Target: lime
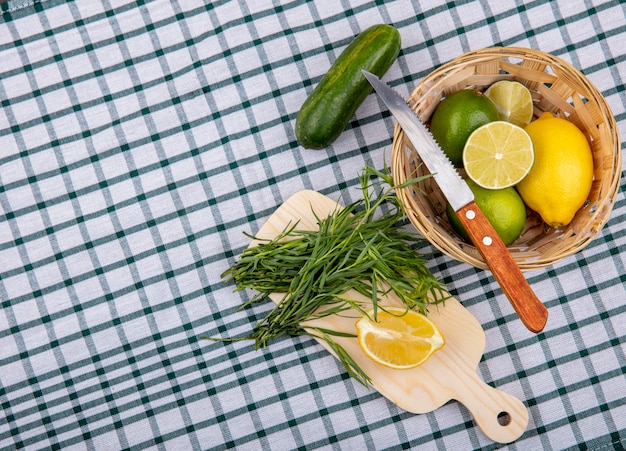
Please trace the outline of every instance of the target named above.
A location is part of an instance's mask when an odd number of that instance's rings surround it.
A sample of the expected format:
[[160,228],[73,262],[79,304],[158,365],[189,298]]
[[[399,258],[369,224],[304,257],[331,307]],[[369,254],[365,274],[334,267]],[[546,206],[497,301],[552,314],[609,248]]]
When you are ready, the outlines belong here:
[[480,127],[471,134],[465,145],[463,153],[463,163],[468,176],[480,186],[490,189],[500,189],[516,185],[527,175],[533,166],[534,158],[533,143],[528,133],[523,129],[511,123],[503,121],[495,121]]
[[564,119],[556,117],[546,111],[525,129],[532,139],[535,147],[535,163],[529,174],[518,184],[517,189],[528,206],[537,212],[548,225],[555,227],[565,226],[571,222],[576,213],[586,201],[592,186],[594,167],[592,151],[585,136],[576,125]]
[[483,125],[499,119],[498,112],[493,102],[475,90],[465,89],[453,93],[442,100],[431,117],[430,130],[437,142],[455,166],[461,167],[463,163],[462,156],[464,146],[467,139],[474,130]]
[[502,80],[491,85],[485,92],[485,96],[491,100],[495,105],[498,111],[501,120],[508,121],[523,128],[531,122],[533,115],[533,103],[532,96],[528,88],[519,82],[508,80]]
[[[467,183],[474,194],[476,203],[501,238],[505,245],[510,245],[519,237],[524,228],[526,220],[526,207],[521,197],[513,187],[494,190],[486,189],[481,187],[468,178]],[[448,204],[446,210],[447,217],[454,231],[462,237],[466,242],[471,243],[469,236],[451,206]]]

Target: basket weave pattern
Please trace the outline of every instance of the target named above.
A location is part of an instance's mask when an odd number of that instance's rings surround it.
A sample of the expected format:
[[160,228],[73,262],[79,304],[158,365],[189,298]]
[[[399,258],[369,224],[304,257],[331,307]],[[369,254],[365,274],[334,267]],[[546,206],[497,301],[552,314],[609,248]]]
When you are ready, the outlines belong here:
[[[422,80],[409,97],[408,102],[421,119],[426,123],[442,99],[453,92],[468,88],[483,91],[494,82],[505,79],[519,81],[529,88],[533,97],[535,118],[547,111],[571,121],[586,135],[592,149],[594,166],[594,179],[587,201],[568,226],[557,229],[547,226],[536,213],[529,211],[528,219],[522,235],[508,248],[523,271],[545,267],[582,249],[597,235],[608,220],[619,188],[622,163],[617,125],[607,103],[595,86],[588,81],[581,72],[565,61],[540,51],[524,48],[490,48],[467,53],[438,68]],[[449,224],[445,213],[446,201],[434,179],[428,178],[416,185],[398,190],[397,194],[407,211],[408,218],[421,234],[442,252],[455,259],[483,269],[487,267],[477,249],[457,236]],[[391,167],[395,183],[400,184],[428,172],[414,148],[400,127],[396,125],[394,132]]]

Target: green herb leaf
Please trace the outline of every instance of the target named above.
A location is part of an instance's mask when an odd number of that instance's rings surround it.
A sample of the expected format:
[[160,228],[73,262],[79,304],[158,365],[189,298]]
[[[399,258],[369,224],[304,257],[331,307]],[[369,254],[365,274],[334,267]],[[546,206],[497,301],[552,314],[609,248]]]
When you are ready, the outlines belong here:
[[[299,230],[297,224],[292,224],[274,239],[261,241],[259,245],[245,250],[234,265],[221,275],[225,282],[235,282],[236,291],[250,289],[257,292],[242,308],[263,300],[271,293],[284,293],[284,298],[254,328],[246,338],[254,340],[257,349],[266,346],[270,340],[283,334],[315,336],[326,341],[346,368],[350,375],[365,385],[369,384],[369,378],[349,355],[331,336],[343,336],[343,334],[323,329],[305,329],[300,325],[304,321],[341,313],[354,309],[364,314],[358,302],[346,298],[344,294],[353,289],[372,300],[375,317],[380,300],[392,290],[407,307],[427,314],[429,304],[442,302],[449,296],[444,287],[428,269],[426,257],[417,253],[413,248],[423,239],[416,234],[404,231],[398,226],[406,214],[394,191],[393,179],[388,168],[381,172],[367,165],[359,178],[363,195],[362,199],[334,212],[326,218],[317,218],[319,229],[315,231]],[[414,183],[425,177],[421,177],[410,181]]]

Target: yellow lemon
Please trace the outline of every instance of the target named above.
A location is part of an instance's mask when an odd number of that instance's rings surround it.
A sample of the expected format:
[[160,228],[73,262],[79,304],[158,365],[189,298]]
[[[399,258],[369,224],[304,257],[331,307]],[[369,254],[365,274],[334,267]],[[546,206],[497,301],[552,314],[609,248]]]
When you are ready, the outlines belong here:
[[561,227],[570,223],[579,209],[585,202],[590,191],[593,178],[593,156],[586,137],[573,123],[545,112],[536,120],[530,123],[525,129],[533,141],[535,156],[534,165],[528,174],[516,187],[527,206],[537,212],[548,225],[555,227]]
[[378,310],[376,321],[373,320],[373,309],[356,322],[356,326],[359,344],[364,353],[371,359],[380,364],[393,369],[406,369],[413,368],[427,361],[434,352],[444,346],[445,342],[444,338],[435,324],[425,316],[417,312],[398,307],[387,307]]

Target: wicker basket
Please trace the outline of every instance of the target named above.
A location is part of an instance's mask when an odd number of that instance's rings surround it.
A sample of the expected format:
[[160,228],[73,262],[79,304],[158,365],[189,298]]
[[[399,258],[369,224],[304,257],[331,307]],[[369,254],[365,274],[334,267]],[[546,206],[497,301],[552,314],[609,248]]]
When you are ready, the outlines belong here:
[[[528,219],[522,235],[508,248],[523,271],[545,267],[584,248],[600,231],[609,218],[619,187],[622,163],[617,126],[608,105],[598,90],[573,66],[558,58],[537,50],[510,47],[506,48],[490,48],[467,53],[438,68],[423,79],[410,96],[409,103],[421,119],[426,123],[442,98],[457,90],[470,88],[482,91],[497,80],[508,79],[519,81],[528,87],[533,96],[535,118],[546,110],[569,120],[579,127],[586,136],[592,148],[594,165],[594,179],[588,200],[568,226],[558,229],[548,227],[534,212],[529,211]],[[476,248],[462,240],[452,229],[445,214],[446,201],[433,178],[428,178],[416,185],[398,190],[398,197],[406,208],[409,219],[422,235],[442,252],[455,259],[483,269],[488,268]],[[391,167],[395,182],[399,184],[428,172],[401,128],[397,124],[394,133]]]

